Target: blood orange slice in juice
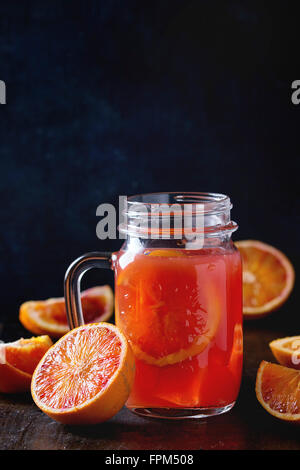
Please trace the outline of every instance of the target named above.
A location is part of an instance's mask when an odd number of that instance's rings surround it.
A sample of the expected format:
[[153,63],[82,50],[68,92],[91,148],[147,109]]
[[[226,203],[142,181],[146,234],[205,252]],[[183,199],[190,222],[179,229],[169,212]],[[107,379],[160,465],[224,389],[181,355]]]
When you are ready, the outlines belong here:
[[[127,265],[117,278],[118,304],[116,315],[118,324],[123,330],[131,345],[136,357],[147,363],[161,367],[178,363],[203,351],[215,335],[219,324],[221,313],[221,305],[220,298],[213,276],[205,276],[207,266],[194,265],[194,256],[187,262],[188,255],[179,250],[160,250],[147,251],[135,257],[134,262]],[[198,279],[202,276],[202,269],[204,282],[200,284]]]

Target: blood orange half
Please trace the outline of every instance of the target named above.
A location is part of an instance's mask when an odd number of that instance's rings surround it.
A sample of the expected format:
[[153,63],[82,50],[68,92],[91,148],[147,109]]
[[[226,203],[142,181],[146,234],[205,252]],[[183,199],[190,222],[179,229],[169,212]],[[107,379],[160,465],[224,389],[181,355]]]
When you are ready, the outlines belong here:
[[60,422],[68,424],[90,424],[102,422],[110,418],[120,410],[128,398],[134,379],[135,363],[132,351],[125,337],[116,326],[108,323],[92,323],[72,330],[59,340],[45,355],[38,365],[33,375],[31,389],[33,398],[37,406],[50,417]]
[[[20,308],[19,318],[24,327],[35,334],[47,334],[54,338],[58,338],[66,334],[69,330],[66,313],[64,298],[52,298],[42,301],[29,301],[22,304]],[[109,285],[104,285],[91,288],[82,292],[81,296],[83,312],[85,323],[107,321],[111,316],[113,312],[113,293]]]

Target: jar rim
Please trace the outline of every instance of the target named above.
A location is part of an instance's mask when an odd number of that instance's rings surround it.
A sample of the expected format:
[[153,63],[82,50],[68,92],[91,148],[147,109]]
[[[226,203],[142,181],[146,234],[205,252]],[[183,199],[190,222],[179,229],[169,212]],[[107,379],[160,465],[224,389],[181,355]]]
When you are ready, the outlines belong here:
[[[229,196],[221,193],[205,192],[154,192],[150,193],[138,194],[127,197],[127,209],[124,210],[123,214],[132,216],[136,215],[141,216],[147,216],[157,204],[166,205],[170,207],[176,204],[190,208],[192,214],[201,213],[210,214],[223,212],[232,208],[232,205]],[[142,212],[139,208],[143,206],[147,209],[146,212]],[[161,213],[161,217],[165,214]]]
[[[220,234],[226,232],[228,233],[237,230],[237,223],[230,221],[230,211],[232,207],[230,199],[227,195],[221,193],[205,192],[155,192],[149,193],[132,195],[127,198],[125,208],[122,213],[127,222],[119,225],[119,231],[125,233],[139,236],[153,234],[151,235],[163,234],[164,230],[160,227],[148,227],[147,223],[147,219],[153,219],[161,224],[171,216],[175,221],[181,218],[183,213],[189,217],[193,225],[198,216],[202,217],[201,227],[197,226],[189,229],[193,233],[204,233],[208,236],[220,236]],[[171,232],[182,234],[182,225],[181,228]],[[141,226],[136,227],[141,222]],[[142,224],[146,224],[146,229]]]

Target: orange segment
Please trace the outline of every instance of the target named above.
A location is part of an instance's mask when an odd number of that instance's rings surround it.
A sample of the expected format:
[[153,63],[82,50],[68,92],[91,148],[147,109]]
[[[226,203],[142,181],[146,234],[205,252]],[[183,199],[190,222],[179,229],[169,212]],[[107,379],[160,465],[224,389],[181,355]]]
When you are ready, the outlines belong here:
[[102,422],[110,418],[120,410],[128,398],[134,379],[135,363],[133,355],[125,337],[116,326],[106,323],[93,323],[76,328],[69,332],[54,345],[45,355],[37,367],[33,375],[31,388],[34,401],[40,409],[52,418],[60,422],[68,424],[89,424]]
[[300,371],[285,367],[280,365],[262,361],[257,373],[256,386],[256,394],[257,398],[263,407],[272,415],[282,420],[293,422],[300,423]]
[[292,337],[288,337],[275,340],[269,343],[269,345],[274,356],[280,364],[289,367],[296,369],[300,369],[300,336],[294,336]]
[[195,356],[189,360],[176,364],[166,366],[162,369],[159,369],[158,379],[156,385],[153,395],[165,401],[168,407],[172,407],[176,406],[183,407],[197,407],[201,401],[203,388],[205,383],[205,378],[207,371],[205,367],[199,367],[199,358]]
[[243,329],[241,324],[236,324],[234,328],[233,346],[232,349],[229,361],[229,368],[234,376],[236,374],[238,370],[239,372],[242,367],[243,355]]
[[48,336],[42,336],[28,339],[21,339],[17,341],[9,343],[2,343],[0,346],[0,392],[7,393],[15,393],[28,391],[30,388],[32,374],[38,363],[45,353],[53,344],[51,340]]
[[243,311],[246,318],[253,318],[263,316],[278,308],[286,301],[292,290],[295,276],[292,264],[282,252],[275,248],[259,241],[250,240],[240,241],[235,243],[241,254],[243,263]]
[[[52,298],[44,301],[29,301],[22,304],[20,308],[19,318],[24,327],[35,334],[48,334],[53,337],[57,338],[66,334],[69,330],[66,314],[65,303],[64,298]],[[99,286],[83,291],[81,296],[84,319],[86,323],[103,321],[107,321],[111,316],[113,312],[113,294],[110,286]]]

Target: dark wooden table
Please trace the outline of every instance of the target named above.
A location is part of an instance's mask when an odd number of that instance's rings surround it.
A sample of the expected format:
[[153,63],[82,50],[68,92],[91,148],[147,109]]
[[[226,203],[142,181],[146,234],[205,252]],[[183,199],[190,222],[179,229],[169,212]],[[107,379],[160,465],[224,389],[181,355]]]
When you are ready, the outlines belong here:
[[[34,404],[30,395],[24,396],[0,395],[0,449],[72,449],[138,450],[142,449],[157,450],[240,449],[274,449],[291,450],[300,449],[300,437],[299,428],[276,419],[269,415],[257,401],[254,388],[257,368],[262,359],[273,360],[267,344],[274,338],[298,333],[290,329],[282,330],[280,318],[283,314],[282,312],[273,318],[245,324],[244,340],[245,344],[244,369],[241,391],[235,407],[227,414],[205,420],[166,421],[141,418],[124,409],[108,422],[100,425],[85,427],[72,427],[58,424],[42,413]],[[25,333],[18,325],[4,325],[2,329],[2,340],[13,340]]]

